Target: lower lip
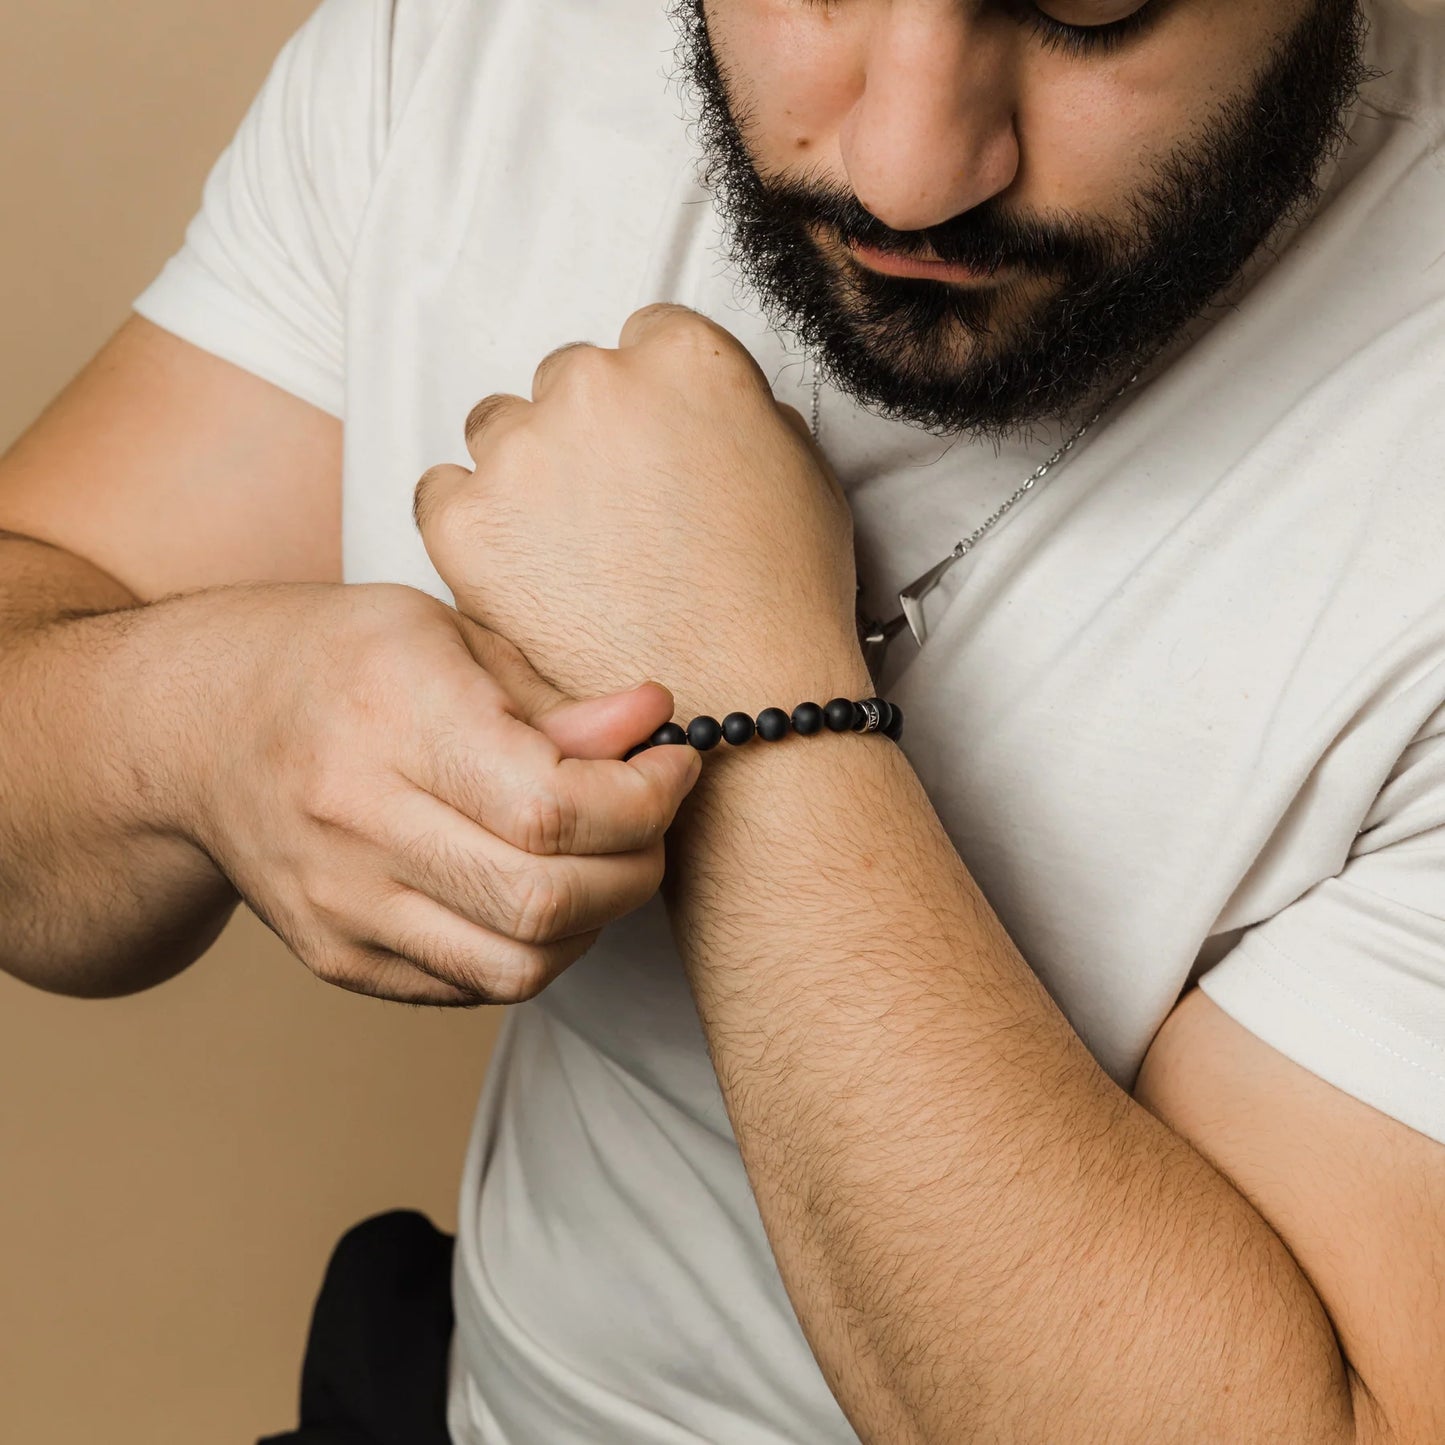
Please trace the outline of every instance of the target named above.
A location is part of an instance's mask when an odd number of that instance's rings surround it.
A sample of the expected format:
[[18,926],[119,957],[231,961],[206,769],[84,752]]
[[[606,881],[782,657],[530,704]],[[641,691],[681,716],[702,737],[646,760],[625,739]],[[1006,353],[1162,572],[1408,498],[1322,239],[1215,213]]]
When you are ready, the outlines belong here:
[[971,283],[995,280],[999,272],[987,273],[963,264],[907,257],[856,244],[848,246],[851,256],[866,269],[897,277]]

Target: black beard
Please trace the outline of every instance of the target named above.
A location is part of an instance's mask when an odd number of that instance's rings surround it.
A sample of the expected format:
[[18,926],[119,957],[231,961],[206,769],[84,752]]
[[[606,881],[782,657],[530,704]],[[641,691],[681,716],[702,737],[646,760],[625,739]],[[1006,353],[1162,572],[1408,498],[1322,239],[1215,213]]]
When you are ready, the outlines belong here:
[[[726,228],[730,259],[761,300],[770,323],[811,351],[829,382],[874,412],[941,435],[1003,436],[1037,421],[1062,419],[1136,370],[1223,293],[1272,233],[1315,200],[1319,170],[1345,140],[1344,116],[1369,73],[1361,62],[1366,27],[1355,0],[1320,0],[1267,60],[1248,92],[1222,107],[1203,137],[1169,153],[1121,223],[1016,216],[994,198],[942,224],[911,232],[894,231],[868,213],[844,185],[759,176],[729,103],[727,82],[708,37],[703,0],[676,0],[680,68],[698,103],[704,176]],[[1003,282],[979,288],[885,276],[826,256],[814,236],[906,254],[929,254],[988,273],[1011,268]]]

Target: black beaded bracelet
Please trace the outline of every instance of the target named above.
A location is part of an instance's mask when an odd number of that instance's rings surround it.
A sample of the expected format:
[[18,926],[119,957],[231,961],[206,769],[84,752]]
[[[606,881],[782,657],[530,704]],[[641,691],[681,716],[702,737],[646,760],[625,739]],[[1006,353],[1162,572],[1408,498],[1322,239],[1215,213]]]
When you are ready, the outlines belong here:
[[810,701],[799,704],[790,714],[779,707],[766,708],[755,718],[744,712],[731,712],[721,722],[707,714],[694,718],[685,729],[672,721],[663,725],[645,742],[634,747],[625,754],[626,760],[653,746],[687,744],[704,753],[724,741],[735,747],[744,745],[756,736],[765,741],[779,741],[791,731],[806,737],[826,729],[833,732],[879,732],[896,743],[901,737],[904,719],[901,707],[877,697],[854,701],[840,696],[821,706]]

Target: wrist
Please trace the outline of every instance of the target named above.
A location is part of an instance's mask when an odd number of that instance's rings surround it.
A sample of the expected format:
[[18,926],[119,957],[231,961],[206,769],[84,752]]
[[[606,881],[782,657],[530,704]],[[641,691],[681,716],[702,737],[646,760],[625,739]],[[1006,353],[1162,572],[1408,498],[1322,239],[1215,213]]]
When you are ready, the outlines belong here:
[[678,887],[694,898],[718,865],[742,849],[752,853],[786,838],[789,848],[814,851],[819,818],[854,810],[864,798],[870,808],[897,782],[899,771],[911,775],[911,769],[899,745],[881,733],[834,732],[826,728],[812,736],[789,735],[774,743],[756,740],[736,748],[722,744],[705,755],[699,777],[680,806],[668,836],[668,873],[662,894],[670,909],[679,901]]
[[326,584],[260,584],[217,587],[163,600],[142,609],[126,642],[126,653],[114,685],[131,700],[135,735],[126,753],[137,758],[134,774],[140,808],[133,822],[137,829],[178,839],[215,858],[215,823],[221,791],[236,781],[232,775],[244,748],[243,733],[285,672],[284,640],[298,629],[306,592],[338,590]]
[[191,599],[176,599],[58,618],[31,632],[11,654],[18,692],[27,690],[44,704],[64,739],[55,756],[66,758],[66,788],[85,809],[90,830],[97,835],[136,839],[156,837],[186,838],[181,780],[185,772],[186,735],[196,729],[177,726],[177,696],[197,692],[197,671],[186,656],[173,613]]
[[122,721],[115,756],[127,768],[133,811],[124,821],[135,832],[176,838],[205,851],[201,839],[202,796],[215,771],[215,749],[224,747],[223,732],[238,712],[242,690],[241,663],[226,642],[225,607],[220,589],[165,599],[135,611],[119,631],[107,682],[115,716]]
[[[704,715],[723,725],[724,738],[708,746],[705,740],[696,744],[705,755],[701,774],[679,816],[694,810],[704,811],[739,792],[746,794],[761,786],[765,798],[769,787],[793,776],[853,767],[852,758],[880,749],[895,752],[904,722],[901,712],[886,700],[866,707],[859,705],[877,695],[865,667],[847,674],[847,684],[838,692],[832,686],[808,689],[785,685],[772,718],[761,716],[762,710],[722,708]],[[672,723],[682,730],[700,714],[679,707]],[[728,714],[744,713],[734,734]],[[703,728],[704,738],[718,730]],[[802,703],[814,704],[803,711]]]
[[700,714],[721,720],[731,712],[744,712],[755,718],[767,708],[778,708],[790,715],[799,704],[810,701],[822,705],[841,695],[853,700],[871,697],[876,690],[854,639],[846,643],[817,649],[809,655],[758,655],[755,665],[710,668],[707,673],[680,678],[657,677],[673,692],[674,704],[673,721],[684,728]]

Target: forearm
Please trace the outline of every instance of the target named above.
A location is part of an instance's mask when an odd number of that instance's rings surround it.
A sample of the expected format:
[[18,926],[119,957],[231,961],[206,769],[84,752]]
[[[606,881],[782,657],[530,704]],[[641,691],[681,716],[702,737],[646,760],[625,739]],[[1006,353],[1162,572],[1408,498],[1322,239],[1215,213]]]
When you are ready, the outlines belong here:
[[1320,1302],[1275,1233],[1225,1178],[1105,1077],[1025,964],[957,856],[903,755],[876,738],[840,735],[747,752],[703,772],[670,848],[670,909],[726,1100],[781,1272],[828,1381],[865,1440],[884,1442],[1042,1442],[1353,1441],[1351,1380]]
[[0,967],[38,988],[99,997],[136,991],[163,980],[193,961],[215,936],[236,902],[235,893],[207,857],[176,829],[175,744],[183,726],[185,607],[174,604],[143,605],[115,580],[74,555],[32,541],[0,536],[0,848]]

